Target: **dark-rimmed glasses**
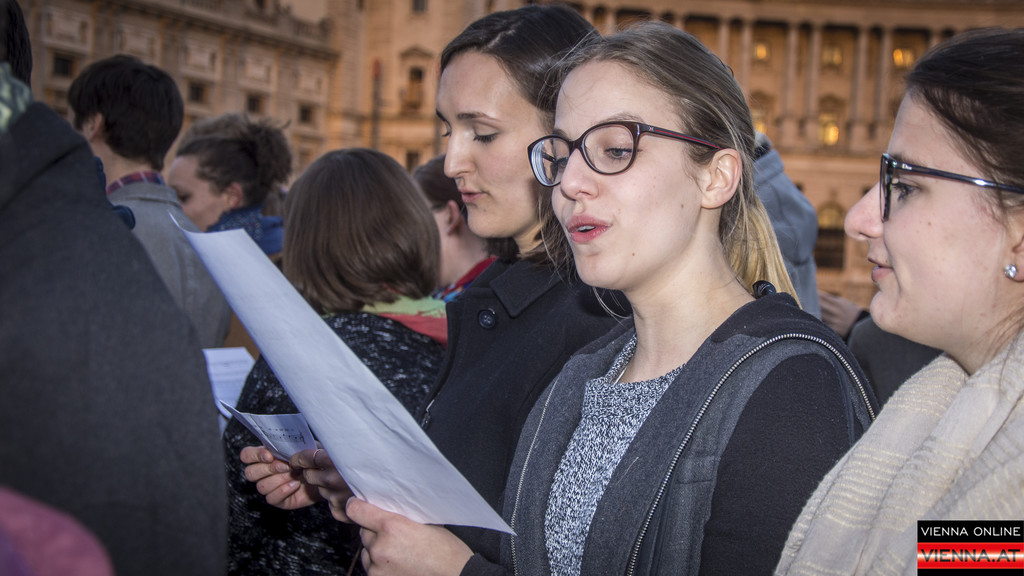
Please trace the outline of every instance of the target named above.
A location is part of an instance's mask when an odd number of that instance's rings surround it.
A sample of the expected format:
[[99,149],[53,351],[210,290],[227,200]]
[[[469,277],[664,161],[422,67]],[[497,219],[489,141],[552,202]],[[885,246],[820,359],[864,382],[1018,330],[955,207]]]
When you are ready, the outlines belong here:
[[893,178],[896,171],[908,172],[950,180],[988,188],[994,188],[1016,193],[1024,194],[1024,188],[1002,184],[975,177],[971,177],[908,163],[896,159],[884,152],[881,156],[880,179],[880,210],[882,222],[888,221],[890,213]]
[[569,158],[576,149],[580,150],[587,165],[596,172],[606,175],[619,174],[629,169],[635,160],[640,135],[648,134],[690,142],[719,150],[723,148],[699,138],[637,122],[618,121],[599,124],[590,128],[574,141],[555,135],[545,136],[528,145],[528,153],[532,169],[537,180],[544,186],[554,186],[560,183]]

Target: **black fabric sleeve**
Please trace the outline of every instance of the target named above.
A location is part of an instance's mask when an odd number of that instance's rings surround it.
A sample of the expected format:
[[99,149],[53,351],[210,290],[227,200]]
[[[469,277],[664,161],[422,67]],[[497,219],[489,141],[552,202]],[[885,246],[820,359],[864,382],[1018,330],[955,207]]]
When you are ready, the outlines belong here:
[[492,563],[487,560],[480,554],[474,554],[460,572],[460,576],[506,576],[508,573],[504,568],[497,564]]
[[771,574],[777,563],[791,527],[818,483],[851,445],[849,423],[842,390],[845,380],[825,358],[813,354],[788,358],[771,371],[746,404],[723,454],[719,465],[709,520],[706,525],[702,544],[700,575],[734,574],[740,565],[747,575]]

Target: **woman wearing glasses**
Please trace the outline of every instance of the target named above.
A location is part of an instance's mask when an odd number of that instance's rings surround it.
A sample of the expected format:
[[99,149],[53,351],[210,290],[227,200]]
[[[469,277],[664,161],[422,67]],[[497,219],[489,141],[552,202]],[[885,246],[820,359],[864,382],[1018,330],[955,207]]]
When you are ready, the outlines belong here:
[[[652,23],[584,45],[569,56],[557,104],[554,135],[536,140],[528,149],[537,180],[552,188],[553,209],[571,246],[580,277],[592,286],[623,291],[635,316],[576,354],[537,401],[523,429],[505,492],[504,515],[516,534],[503,542],[501,568],[519,574],[625,574],[771,573],[791,525],[818,481],[869,425],[872,409],[865,381],[838,336],[764,281],[792,290],[766,214],[751,187],[754,129],[742,92],[726,66],[690,35],[662,23]],[[400,562],[399,550],[416,558],[454,547],[436,527],[421,527],[437,540],[432,547],[401,548],[414,530],[409,522],[353,499],[347,507],[348,516],[365,528],[363,542],[373,560]]]
[[993,29],[961,34],[923,56],[906,76],[906,91],[882,165],[880,184],[852,208],[845,222],[848,235],[866,242],[878,291],[871,302],[871,314],[881,328],[946,352],[898,388],[875,424],[820,485],[791,533],[778,573],[913,573],[917,568],[917,520],[1017,519],[1024,518],[1024,347],[1021,336],[1024,308],[1024,172],[1020,159],[1024,121],[1024,30]]

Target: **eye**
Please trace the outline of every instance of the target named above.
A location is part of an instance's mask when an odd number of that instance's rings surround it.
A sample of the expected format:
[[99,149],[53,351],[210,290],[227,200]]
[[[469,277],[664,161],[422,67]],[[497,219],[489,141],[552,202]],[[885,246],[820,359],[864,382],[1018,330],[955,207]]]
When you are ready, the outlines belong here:
[[902,181],[894,181],[891,185],[891,189],[897,199],[901,201],[918,189],[916,187]]
[[499,134],[495,132],[490,134],[480,134],[474,133],[474,140],[486,144],[492,142],[496,137]]

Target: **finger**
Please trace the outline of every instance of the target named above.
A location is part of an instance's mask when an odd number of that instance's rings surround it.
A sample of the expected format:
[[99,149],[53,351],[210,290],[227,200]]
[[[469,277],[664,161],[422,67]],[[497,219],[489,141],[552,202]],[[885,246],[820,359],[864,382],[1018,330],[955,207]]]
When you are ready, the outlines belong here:
[[369,550],[365,546],[360,553],[361,560],[365,570],[369,573],[371,568],[371,564],[372,564]]
[[[322,449],[311,449],[306,449],[298,452],[292,455],[289,462],[294,468],[309,469],[318,468],[317,464],[315,460],[319,458],[321,465],[323,461],[327,459],[326,455]],[[316,453],[319,450],[320,454]]]
[[[269,454],[269,451],[264,446],[260,445],[261,446],[248,446],[242,449],[239,456],[242,462],[248,464],[253,464],[261,462],[269,462],[263,458],[264,454]],[[272,453],[270,458],[273,459]]]
[[259,491],[265,496],[267,503],[273,506],[278,506],[284,503],[289,498],[298,492],[301,486],[300,482],[294,481],[284,482],[268,492]]
[[247,466],[244,470],[244,475],[247,480],[251,482],[257,482],[267,477],[279,474],[284,474],[292,472],[291,468],[287,463],[278,460],[268,464],[264,463],[254,464]]
[[398,516],[353,496],[347,500],[345,507],[345,514],[355,523],[366,529],[376,532],[380,531],[385,520],[392,516]]

